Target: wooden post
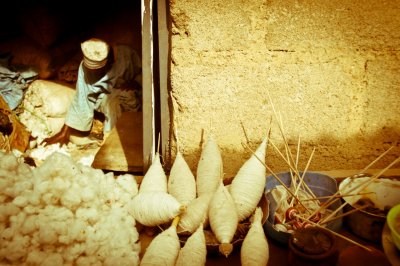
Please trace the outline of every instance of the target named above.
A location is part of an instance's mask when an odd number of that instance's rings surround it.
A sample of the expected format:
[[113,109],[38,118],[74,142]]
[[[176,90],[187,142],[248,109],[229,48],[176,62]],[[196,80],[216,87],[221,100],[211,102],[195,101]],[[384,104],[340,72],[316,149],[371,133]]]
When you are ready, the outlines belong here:
[[170,131],[170,115],[168,101],[169,96],[168,89],[168,81],[169,67],[168,63],[169,59],[169,41],[168,20],[167,11],[166,0],[157,0],[158,16],[158,36],[159,58],[159,73],[160,99],[160,103],[161,135],[161,153],[164,159],[168,160],[170,141],[169,143]]
[[152,11],[153,1],[151,0],[142,0],[142,67],[143,85],[142,94],[143,132],[143,172],[145,173],[151,164],[155,151],[155,135],[154,94],[153,71],[153,50],[152,17],[153,9]]

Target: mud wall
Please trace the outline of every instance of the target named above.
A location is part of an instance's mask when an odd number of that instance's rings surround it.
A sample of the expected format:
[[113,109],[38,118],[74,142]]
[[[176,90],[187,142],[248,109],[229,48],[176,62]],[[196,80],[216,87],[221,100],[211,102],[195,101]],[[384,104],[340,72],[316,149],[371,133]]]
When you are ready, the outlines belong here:
[[[179,147],[194,172],[200,155],[202,140],[212,133],[220,147],[224,163],[224,171],[229,175],[235,173],[251,153],[242,143],[248,142],[251,148],[256,148],[272,124],[271,141],[283,152],[284,142],[278,126],[278,120],[282,122],[284,135],[294,155],[300,138],[299,169],[304,168],[313,149],[316,149],[308,170],[362,169],[388,148],[394,146],[387,156],[376,164],[374,168],[384,167],[400,155],[400,30],[400,1],[337,1],[304,1],[218,0],[214,1],[174,0],[170,2],[171,38],[170,86],[171,92],[171,120],[177,136]],[[284,171],[289,168],[274,147],[268,146],[267,163],[274,171]],[[176,143],[172,141],[171,145],[172,161],[176,150]],[[275,108],[278,119],[273,111],[272,104]]]

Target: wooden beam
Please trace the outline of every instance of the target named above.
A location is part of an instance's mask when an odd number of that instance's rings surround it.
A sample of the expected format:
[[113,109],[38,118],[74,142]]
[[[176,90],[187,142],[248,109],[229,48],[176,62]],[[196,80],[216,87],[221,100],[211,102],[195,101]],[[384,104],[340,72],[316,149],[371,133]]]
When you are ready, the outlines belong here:
[[155,151],[155,135],[154,94],[153,71],[153,52],[152,15],[153,11],[152,8],[153,4],[152,0],[142,0],[142,76],[143,80],[142,95],[143,130],[143,172],[145,173],[151,164]]
[[159,79],[160,89],[160,103],[161,135],[161,153],[164,158],[168,159],[170,142],[169,140],[170,134],[170,115],[168,101],[169,96],[168,89],[168,80],[169,68],[168,64],[169,58],[169,41],[168,20],[166,0],[157,0],[158,16],[158,35],[159,57],[159,73],[160,81]]

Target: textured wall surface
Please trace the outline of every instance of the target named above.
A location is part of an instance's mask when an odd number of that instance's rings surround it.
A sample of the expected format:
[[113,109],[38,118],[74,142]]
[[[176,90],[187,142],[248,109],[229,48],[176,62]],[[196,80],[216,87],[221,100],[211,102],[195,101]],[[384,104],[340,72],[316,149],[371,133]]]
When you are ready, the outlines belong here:
[[[234,174],[252,153],[242,145],[247,141],[254,150],[272,125],[271,140],[283,152],[284,144],[271,103],[282,123],[285,137],[295,157],[299,135],[300,137],[299,169],[304,168],[313,149],[316,149],[309,170],[362,169],[389,147],[394,146],[387,156],[376,164],[374,168],[384,167],[400,155],[400,23],[400,1],[376,1],[372,0],[356,1],[304,1],[218,0],[214,1],[174,0],[170,2],[171,36],[171,118],[178,137],[178,146],[191,168],[195,172],[201,149],[201,140],[212,134],[219,144],[226,174]],[[275,171],[286,171],[288,167],[275,149],[270,145],[267,152],[267,164]],[[172,156],[176,148],[176,143],[171,143]]]

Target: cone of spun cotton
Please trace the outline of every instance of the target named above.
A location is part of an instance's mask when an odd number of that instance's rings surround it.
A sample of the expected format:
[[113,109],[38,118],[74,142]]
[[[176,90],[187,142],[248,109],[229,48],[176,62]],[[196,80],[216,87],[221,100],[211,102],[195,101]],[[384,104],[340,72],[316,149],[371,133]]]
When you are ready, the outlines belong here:
[[248,266],[258,266],[267,265],[269,258],[269,248],[267,240],[262,225],[262,218],[263,214],[261,208],[257,207],[254,214],[252,218],[252,222],[249,230],[245,238],[242,243],[240,254],[241,258],[241,265]]
[[182,215],[178,227],[178,233],[185,232],[193,233],[202,223],[204,227],[208,224],[208,216],[209,204],[213,194],[209,193],[210,194],[205,194],[191,201],[186,207],[186,211]]
[[167,193],[161,192],[146,192],[137,194],[129,203],[128,211],[137,221],[146,226],[155,226],[163,224],[168,222],[172,220],[172,219],[185,211],[185,207],[180,204],[175,198]]
[[167,178],[164,170],[160,160],[160,154],[157,152],[153,161],[143,178],[139,188],[139,193],[156,191],[163,192],[167,193]]
[[265,161],[267,139],[265,138],[259,146],[256,151],[241,167],[236,175],[233,179],[229,190],[235,202],[237,209],[239,221],[242,221],[249,217],[254,211],[258,204],[265,190],[266,178],[266,168],[263,164]]
[[175,197],[179,202],[185,206],[187,206],[190,202],[196,198],[196,183],[195,178],[181,153],[178,151],[175,159],[170,171],[168,182],[168,193]]
[[202,223],[191,236],[187,240],[184,246],[180,249],[177,260],[175,266],[184,266],[188,265],[195,266],[204,266],[206,262],[207,250],[206,245],[206,241],[203,229]]
[[210,136],[207,141],[203,147],[197,169],[196,183],[198,196],[208,193],[212,193],[216,190],[218,186],[220,181],[223,177],[223,166],[222,157],[218,146],[215,140]]
[[155,237],[150,243],[146,250],[140,263],[141,266],[152,265],[152,266],[161,265],[170,266],[174,266],[180,250],[180,244],[176,229],[176,227],[179,221],[179,216],[175,217],[170,227]]
[[231,253],[233,249],[233,245],[231,243],[238,226],[238,217],[236,207],[232,197],[225,186],[223,184],[222,179],[210,202],[209,209],[209,221],[211,229],[217,239],[220,243],[219,248],[220,253],[227,257]]

